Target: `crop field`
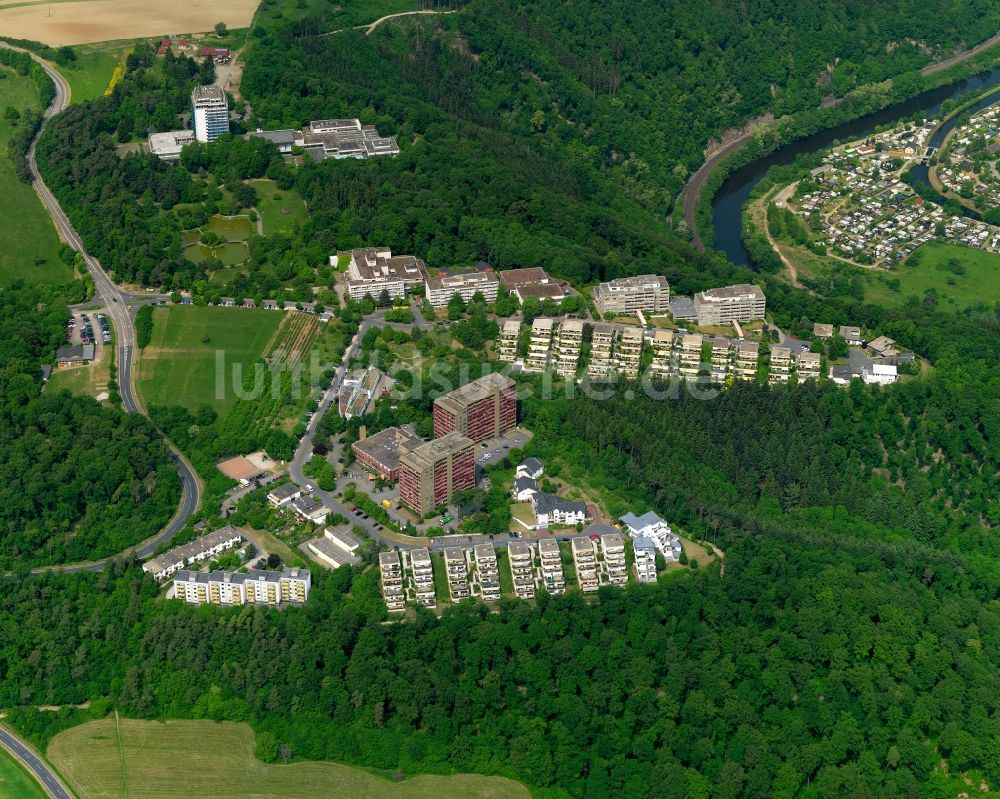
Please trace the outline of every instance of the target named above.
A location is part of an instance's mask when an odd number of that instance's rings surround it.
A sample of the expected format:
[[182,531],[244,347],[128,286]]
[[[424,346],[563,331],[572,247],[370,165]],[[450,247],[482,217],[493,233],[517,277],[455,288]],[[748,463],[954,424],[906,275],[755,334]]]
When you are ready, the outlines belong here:
[[0,749],[0,799],[45,799],[45,794],[35,779],[25,770],[4,750]]
[[13,131],[13,125],[2,113],[8,106],[20,110],[31,108],[40,109],[40,101],[36,87],[29,77],[21,76],[7,66],[0,66],[0,195],[3,199],[4,224],[0,226],[0,287],[21,278],[33,283],[52,283],[68,281],[72,277],[70,268],[59,258],[59,239],[52,221],[31,186],[19,180],[7,155],[7,144]]
[[55,46],[161,36],[170,33],[210,31],[217,22],[223,21],[231,28],[247,28],[258,4],[257,0],[162,0],[154,4],[141,0],[56,0],[50,3],[43,0],[8,0],[0,3],[0,29],[7,36],[38,41]]
[[[890,273],[869,276],[865,289],[865,302],[893,307],[904,305],[912,296],[923,302],[927,291],[935,292],[938,310],[959,311],[979,303],[994,304],[1000,300],[1000,255],[967,247],[937,243],[929,243],[918,248],[905,262]],[[900,284],[894,290],[894,280]]]
[[184,721],[154,722],[111,718],[80,725],[58,734],[49,744],[47,756],[82,799],[157,799],[168,796],[254,797],[258,799],[313,799],[317,797],[350,797],[354,799],[528,799],[530,793],[521,785],[504,778],[473,775],[443,776],[421,776],[395,783],[355,768],[327,762],[301,762],[284,765],[267,765],[254,757],[254,733],[247,725],[206,721]]
[[283,320],[267,344],[264,350],[264,357],[269,360],[275,360],[291,364],[301,359],[303,355],[311,349],[323,325],[314,314],[294,312],[283,312]]
[[207,404],[222,414],[235,402],[234,373],[238,368],[245,375],[249,366],[260,358],[266,345],[285,316],[279,312],[247,309],[191,306],[158,307],[154,312],[152,340],[139,357],[138,388],[147,405],[179,405],[194,411]]

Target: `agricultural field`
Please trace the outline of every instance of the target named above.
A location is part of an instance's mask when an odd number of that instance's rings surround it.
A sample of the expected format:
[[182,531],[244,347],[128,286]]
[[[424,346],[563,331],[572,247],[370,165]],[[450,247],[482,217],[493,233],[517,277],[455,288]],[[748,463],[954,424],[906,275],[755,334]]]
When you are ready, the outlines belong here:
[[[276,311],[179,305],[156,308],[154,312],[152,340],[140,357],[137,384],[144,401],[147,405],[180,405],[194,412],[206,404],[222,414],[237,400],[232,386],[234,369],[238,366],[245,375],[248,367],[259,359],[286,314]],[[225,367],[217,379],[217,356]]]
[[98,44],[77,46],[74,50],[77,59],[69,64],[57,66],[59,71],[70,85],[72,104],[94,99],[103,95],[117,66],[132,42],[104,42]]
[[19,180],[7,155],[7,144],[13,131],[13,124],[2,113],[8,106],[17,109],[40,108],[40,100],[36,86],[29,77],[19,75],[7,66],[0,66],[0,195],[3,199],[4,223],[0,228],[0,287],[21,278],[33,283],[51,283],[66,282],[72,278],[71,270],[59,257],[59,239],[52,221],[31,186]]
[[4,750],[0,748],[0,799],[45,799],[46,795],[36,780],[15,760]]
[[902,306],[914,297],[923,302],[928,291],[932,291],[936,296],[938,310],[959,311],[982,302],[991,306],[1000,301],[1000,255],[986,251],[939,243],[929,243],[920,247],[901,265],[888,274],[868,274],[864,291],[866,302],[892,307]]
[[258,0],[215,0],[211,3],[193,3],[188,0],[166,0],[153,4],[139,0],[8,0],[0,4],[0,29],[8,37],[38,41],[54,46],[71,45],[135,38],[155,37],[170,33],[210,31],[217,22],[225,22],[231,29],[248,27],[258,4]]
[[308,212],[304,201],[296,189],[280,190],[273,181],[265,179],[248,181],[258,193],[257,209],[260,213],[265,236],[280,233],[290,234],[298,227],[308,221]]
[[177,795],[180,781],[185,796],[234,797],[254,796],[258,799],[312,799],[316,797],[350,797],[354,799],[529,799],[527,788],[506,778],[473,775],[441,776],[420,776],[396,783],[356,768],[332,763],[311,761],[269,766],[255,757],[254,733],[248,726],[231,722],[193,721],[157,722],[109,718],[84,724],[59,733],[50,743],[46,755],[75,790],[79,799],[152,799]]

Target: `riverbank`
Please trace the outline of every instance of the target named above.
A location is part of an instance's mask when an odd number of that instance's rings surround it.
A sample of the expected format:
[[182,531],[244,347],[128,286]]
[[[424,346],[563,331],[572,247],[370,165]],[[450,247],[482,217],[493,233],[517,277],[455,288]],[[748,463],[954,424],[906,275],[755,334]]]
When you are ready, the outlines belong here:
[[[790,163],[798,153],[822,148],[841,135],[840,128],[858,128],[854,134],[859,136],[863,128],[894,120],[901,115],[900,105],[914,106],[913,111],[936,105],[971,88],[983,88],[975,79],[1000,65],[1000,49],[994,44],[967,59],[937,72],[909,73],[875,86],[863,87],[847,95],[841,103],[778,119],[761,127],[710,157],[692,179],[701,181],[697,187],[689,183],[685,198],[685,219],[691,227],[694,240],[710,247],[718,243],[720,226],[735,234],[721,248],[734,263],[748,264],[748,256],[739,241],[739,222],[740,210],[752,186],[772,163]],[[720,224],[716,207],[719,195],[743,194],[735,208],[727,207],[726,221]],[[775,157],[795,142],[799,144],[787,158]],[[761,171],[754,164],[764,159],[770,159]],[[828,140],[813,143],[815,138]],[[741,170],[747,170],[747,174],[736,174]]]

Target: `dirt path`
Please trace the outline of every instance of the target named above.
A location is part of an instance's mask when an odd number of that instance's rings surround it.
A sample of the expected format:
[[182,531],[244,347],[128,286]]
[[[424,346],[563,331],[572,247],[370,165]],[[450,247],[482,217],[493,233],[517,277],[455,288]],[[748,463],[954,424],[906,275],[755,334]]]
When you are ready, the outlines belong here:
[[794,193],[798,185],[798,180],[780,191],[771,199],[765,201],[763,212],[763,228],[772,250],[777,254],[787,270],[792,285],[798,288],[803,288],[799,280],[797,267],[792,260],[785,255],[771,233],[767,216],[767,203],[772,202],[779,202],[786,206],[788,200]]
[[457,13],[457,10],[416,10],[418,11],[400,12],[384,16],[371,23],[358,25],[346,28],[339,29],[322,34],[320,36],[329,36],[351,30],[364,30],[366,35],[370,35],[382,24],[393,19],[412,16],[423,15],[440,15]]

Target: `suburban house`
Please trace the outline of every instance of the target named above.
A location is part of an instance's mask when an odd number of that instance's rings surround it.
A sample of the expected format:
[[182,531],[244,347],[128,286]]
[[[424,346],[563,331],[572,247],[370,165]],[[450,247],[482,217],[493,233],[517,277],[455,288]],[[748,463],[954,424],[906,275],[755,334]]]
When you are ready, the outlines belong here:
[[888,364],[872,364],[871,367],[864,369],[862,373],[862,379],[864,383],[878,385],[888,385],[897,382],[898,379],[897,366]]
[[81,344],[83,345],[67,346],[61,347],[57,350],[56,361],[57,368],[61,369],[81,365],[91,361],[94,359],[95,348],[93,344]]
[[269,502],[276,507],[281,507],[302,496],[302,492],[300,488],[293,483],[286,483],[271,490],[267,496]]
[[544,469],[544,465],[542,461],[534,457],[530,457],[517,466],[516,471],[516,477],[528,477],[535,480],[542,476]]
[[898,355],[900,351],[896,347],[896,341],[886,336],[880,336],[875,339],[867,343],[867,348],[880,357],[890,357]]
[[842,338],[844,338],[848,345],[853,346],[861,346],[862,342],[861,331],[861,327],[842,325],[839,329],[839,333]]
[[330,511],[325,506],[309,497],[305,496],[301,496],[291,502],[290,506],[298,518],[305,522],[311,522],[319,524],[324,524]]
[[538,527],[546,527],[557,524],[569,526],[584,522],[587,518],[586,504],[581,501],[567,500],[556,495],[543,492],[535,492],[531,497],[532,508]]
[[832,324],[815,323],[813,329],[813,338],[828,339],[834,335],[834,329]]

